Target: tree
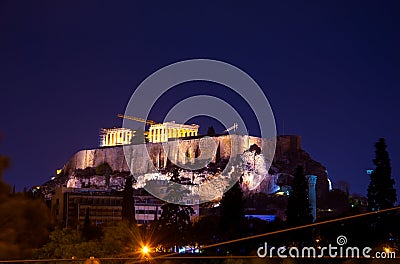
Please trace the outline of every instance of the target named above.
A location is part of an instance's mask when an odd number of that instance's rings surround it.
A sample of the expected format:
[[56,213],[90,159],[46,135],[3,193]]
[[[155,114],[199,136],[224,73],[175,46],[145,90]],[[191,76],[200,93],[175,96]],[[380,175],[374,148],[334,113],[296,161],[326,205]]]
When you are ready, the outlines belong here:
[[84,223],[83,230],[84,230],[90,226],[91,225],[90,216],[90,211],[89,206],[87,209],[86,207],[85,214]]
[[[50,235],[50,241],[38,250],[36,251],[35,258],[43,259],[54,258],[59,258],[70,259],[73,255],[77,258],[88,258],[88,256],[105,257],[117,257],[124,253],[127,254],[131,254],[133,250],[138,248],[138,242],[140,239],[137,228],[128,224],[128,223],[121,222],[114,225],[103,227],[103,233],[100,239],[94,239],[89,241],[85,240],[81,233],[73,229],[60,229],[56,228]],[[106,262],[110,264],[114,262]]]
[[0,201],[1,203],[4,199],[5,201],[9,195],[11,189],[9,185],[3,181],[3,176],[4,170],[5,170],[9,167],[10,163],[10,162],[8,157],[2,156],[0,153]]
[[122,218],[127,221],[131,224],[135,223],[135,211],[134,204],[133,189],[132,184],[133,184],[132,180],[132,176],[131,175],[126,178],[123,194],[122,211]]
[[370,183],[368,189],[368,211],[377,211],[388,208],[393,207],[397,199],[396,189],[394,187],[395,182],[391,175],[391,165],[389,155],[386,149],[387,147],[384,139],[380,138],[378,142],[375,145],[375,158],[373,161],[375,168],[370,175]]
[[105,176],[105,181],[107,188],[110,184],[110,175],[112,171],[111,167],[110,166],[107,162],[104,162],[96,167],[96,174],[101,176]]
[[4,202],[0,203],[0,259],[10,259],[31,257],[32,251],[45,243],[48,238],[48,231],[50,224],[50,212],[44,202],[38,199],[33,200],[23,196],[22,194],[18,194],[14,197],[11,197]]
[[313,218],[311,212],[308,196],[308,183],[304,173],[303,167],[297,166],[292,185],[292,189],[289,194],[288,205],[286,213],[287,217],[287,223],[292,226],[299,225],[307,224],[312,222]]
[[224,193],[223,197],[220,202],[221,210],[221,216],[220,227],[227,237],[229,239],[242,235],[241,231],[243,230],[245,217],[244,210],[244,204],[243,193],[240,185],[237,180],[234,185],[226,192]]
[[209,126],[211,127],[208,127],[207,134],[207,136],[215,136],[216,134],[215,130],[214,130],[213,126]]
[[90,209],[88,206],[85,211],[85,215],[83,228],[82,229],[82,236],[85,241],[89,241],[101,237],[101,230],[92,224],[90,218]]
[[161,206],[162,213],[158,221],[163,234],[168,235],[168,239],[164,241],[177,245],[181,245],[185,242],[188,232],[187,232],[190,225],[190,218],[195,212],[191,206],[182,205],[178,204],[167,203]]
[[10,162],[9,158],[2,155],[0,155],[0,178],[1,180],[5,169],[9,168]]
[[2,178],[4,170],[9,167],[10,162],[7,157],[0,155],[0,260],[30,258],[33,250],[39,247],[46,242],[50,223],[50,214],[48,209],[44,202],[38,199],[33,200],[21,194],[10,195],[12,189]]
[[167,188],[168,194],[166,198],[170,201],[174,201],[176,203],[167,203],[161,206],[162,213],[158,221],[158,225],[165,237],[163,242],[171,245],[183,244],[186,239],[188,229],[190,226],[190,218],[195,212],[191,206],[183,205],[179,204],[183,197],[188,194],[188,190],[181,188],[180,182],[181,184],[180,176],[178,168],[174,168],[170,181],[174,183]]
[[96,167],[96,175],[103,176],[108,174],[109,175],[111,174],[112,170],[110,166],[107,162],[105,162],[101,164]]

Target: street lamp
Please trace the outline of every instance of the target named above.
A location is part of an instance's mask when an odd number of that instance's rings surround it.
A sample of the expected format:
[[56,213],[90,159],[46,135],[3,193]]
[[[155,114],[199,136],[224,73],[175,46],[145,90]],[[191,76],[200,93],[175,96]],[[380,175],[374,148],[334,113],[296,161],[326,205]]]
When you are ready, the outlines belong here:
[[148,255],[150,251],[149,247],[146,245],[144,245],[141,249],[142,254],[144,255]]

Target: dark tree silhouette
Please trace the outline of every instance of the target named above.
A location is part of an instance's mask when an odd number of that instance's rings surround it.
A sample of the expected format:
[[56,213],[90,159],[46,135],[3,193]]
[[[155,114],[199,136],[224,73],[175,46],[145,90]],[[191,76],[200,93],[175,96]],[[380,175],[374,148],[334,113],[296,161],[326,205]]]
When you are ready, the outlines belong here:
[[103,176],[108,174],[109,175],[111,174],[112,170],[110,166],[107,162],[105,162],[101,164],[96,167],[96,175],[98,175]]
[[105,176],[105,180],[107,188],[110,184],[110,177],[112,170],[109,164],[105,162],[96,167],[96,174],[101,176]]
[[90,209],[88,206],[85,211],[85,215],[84,222],[82,230],[82,236],[84,240],[88,241],[96,237],[96,231],[94,227],[92,226],[90,218]]
[[261,153],[261,148],[256,144],[252,144],[249,149],[250,152],[255,151],[255,154],[260,155]]
[[7,157],[0,155],[0,179],[3,175],[4,170],[8,168],[9,166],[9,159]]
[[130,176],[126,178],[123,194],[122,211],[122,216],[123,220],[127,221],[131,224],[135,223],[135,212],[134,203],[133,190],[132,183],[133,185],[132,176]]
[[378,142],[375,145],[375,158],[373,161],[375,168],[370,175],[370,183],[368,189],[368,211],[377,211],[388,208],[393,207],[397,199],[396,189],[394,187],[395,182],[391,175],[391,167],[389,155],[386,149],[387,147],[384,139],[380,138]]
[[245,218],[244,209],[244,204],[243,193],[240,185],[238,181],[223,195],[220,203],[221,209],[221,216],[220,227],[223,232],[223,236],[230,239],[243,235],[244,223]]
[[173,182],[178,183],[182,182],[180,180],[180,175],[179,170],[178,168],[174,168],[173,173],[170,180]]
[[9,185],[3,181],[3,174],[5,170],[9,167],[10,163],[10,161],[8,157],[2,156],[0,153],[0,202],[3,200],[7,199],[11,189]]
[[9,167],[10,159],[0,154],[0,259],[4,260],[11,259],[22,259],[31,258],[31,253],[45,243],[48,238],[48,232],[50,224],[50,215],[47,205],[40,199],[31,199],[27,194],[26,196],[20,193],[15,193],[15,195],[10,195],[13,188],[3,180],[3,173],[5,169]]
[[207,134],[205,135],[210,136],[215,136],[216,134],[215,130],[214,130],[213,126],[209,126],[211,127],[208,127]]
[[91,223],[90,218],[90,211],[89,206],[87,209],[86,207],[85,214],[84,223],[83,230],[84,230],[90,227]]
[[192,207],[183,205],[168,203],[161,206],[162,212],[159,221],[160,227],[164,234],[168,234],[169,238],[166,240],[170,243],[176,243],[181,246],[185,241],[187,235],[187,231],[190,226],[190,217],[195,213]]
[[10,195],[11,188],[7,183],[2,180],[2,178],[0,178],[0,203],[8,199],[9,193]]
[[[158,222],[159,227],[162,232],[165,236],[165,238],[163,242],[172,246],[175,245],[183,245],[187,238],[188,232],[187,232],[190,227],[190,217],[195,213],[192,207],[190,206],[178,204],[181,200],[184,195],[187,194],[187,190],[183,189],[178,185],[174,184],[167,188],[168,194],[167,196],[169,201],[174,201],[177,203],[167,203],[161,206],[162,213]],[[175,168],[172,175],[170,180],[175,183],[181,183],[179,171],[177,168]]]
[[308,183],[304,173],[303,167],[298,166],[295,173],[288,201],[288,205],[286,213],[287,217],[287,223],[291,226],[301,225],[311,223],[313,219],[309,202],[308,195]]

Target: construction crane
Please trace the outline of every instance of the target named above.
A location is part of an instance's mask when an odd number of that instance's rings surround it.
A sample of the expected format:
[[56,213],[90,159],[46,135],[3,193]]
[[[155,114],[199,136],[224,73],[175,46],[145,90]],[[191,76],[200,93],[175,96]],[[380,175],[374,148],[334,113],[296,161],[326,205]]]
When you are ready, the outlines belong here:
[[131,116],[120,114],[116,115],[120,118],[131,120],[132,120],[148,124],[149,125],[153,125],[158,123],[152,120],[149,120],[137,117]]
[[236,123],[234,123],[233,126],[230,127],[223,132],[228,132],[232,130],[235,132],[238,127],[238,124]]

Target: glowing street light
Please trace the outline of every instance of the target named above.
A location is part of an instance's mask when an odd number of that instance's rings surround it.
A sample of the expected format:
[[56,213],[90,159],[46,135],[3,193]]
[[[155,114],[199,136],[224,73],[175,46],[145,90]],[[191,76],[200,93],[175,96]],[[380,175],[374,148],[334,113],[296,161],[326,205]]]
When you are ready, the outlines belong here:
[[384,250],[386,254],[390,253],[392,251],[390,247],[384,247]]
[[144,255],[148,255],[150,251],[149,247],[146,245],[144,245],[141,249],[142,254]]
[[147,256],[149,256],[151,250],[149,246],[147,245],[143,245],[140,249],[140,253],[142,253],[142,256],[147,258]]

